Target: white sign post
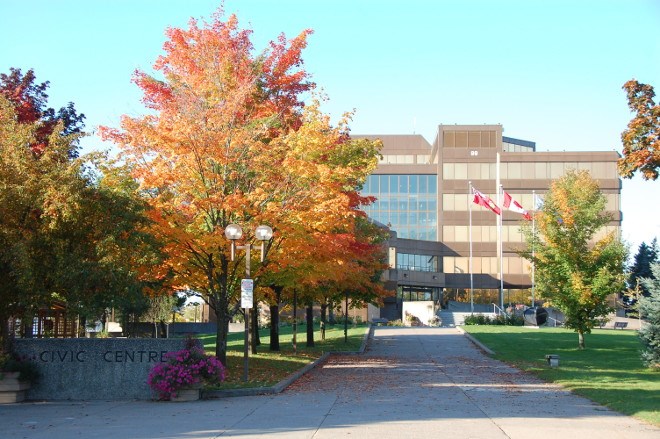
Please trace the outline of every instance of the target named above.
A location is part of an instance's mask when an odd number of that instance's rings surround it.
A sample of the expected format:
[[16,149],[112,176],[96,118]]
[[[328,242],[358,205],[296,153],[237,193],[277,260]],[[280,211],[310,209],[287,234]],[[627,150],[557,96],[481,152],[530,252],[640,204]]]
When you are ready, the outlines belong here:
[[253,308],[253,289],[254,283],[252,279],[241,279],[241,308]]

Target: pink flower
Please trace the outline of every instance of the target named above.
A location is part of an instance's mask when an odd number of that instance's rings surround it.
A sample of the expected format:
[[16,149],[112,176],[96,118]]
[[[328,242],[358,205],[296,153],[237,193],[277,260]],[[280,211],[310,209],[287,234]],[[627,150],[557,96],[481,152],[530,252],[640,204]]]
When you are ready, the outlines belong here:
[[195,339],[188,342],[185,349],[164,355],[165,362],[153,366],[149,374],[147,382],[152,389],[159,394],[160,399],[168,400],[175,396],[180,389],[187,386],[200,383],[207,384],[218,384],[224,381],[226,370],[223,364],[214,356],[206,355]]

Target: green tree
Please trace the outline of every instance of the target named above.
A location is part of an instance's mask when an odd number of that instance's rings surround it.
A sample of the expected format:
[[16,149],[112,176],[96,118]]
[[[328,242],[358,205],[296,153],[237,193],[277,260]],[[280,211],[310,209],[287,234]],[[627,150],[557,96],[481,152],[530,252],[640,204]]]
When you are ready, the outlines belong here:
[[596,234],[611,221],[610,216],[604,212],[606,201],[597,183],[586,171],[569,171],[565,176],[553,182],[546,196],[542,207],[536,214],[536,226],[534,231],[529,225],[522,226],[529,249],[536,248],[533,257],[530,249],[520,253],[535,264],[536,274],[536,285],[541,295],[565,314],[565,326],[578,332],[578,344],[580,349],[585,348],[584,335],[598,324],[599,319],[611,311],[606,299],[610,295],[622,291],[625,283],[624,268],[626,249],[613,231],[599,239]]
[[652,272],[651,267],[654,263],[658,261],[658,247],[657,238],[654,238],[649,246],[644,242],[641,243],[634,257],[633,263],[629,270],[628,287],[634,289],[639,283],[642,292],[645,296],[649,294],[648,290],[640,280],[642,278],[655,278]]
[[122,298],[144,293],[147,287],[158,290],[150,265],[158,258],[157,244],[146,231],[147,220],[144,214],[144,204],[135,194],[107,184],[113,173],[100,177],[92,171],[93,163],[102,164],[104,160],[99,155],[76,158],[71,157],[72,145],[80,137],[80,133],[66,133],[60,120],[48,138],[48,147],[38,154],[29,148],[40,134],[41,120],[30,123],[19,121],[12,103],[0,95],[0,291],[0,319],[3,323],[0,336],[4,342],[8,342],[7,322],[10,316],[31,318],[39,308],[51,306],[55,301],[65,303],[69,312],[94,318]]
[[623,89],[626,90],[629,108],[635,115],[629,123],[627,128],[621,135],[623,147],[623,157],[619,160],[618,169],[621,176],[625,178],[630,178],[639,170],[645,180],[657,180],[660,164],[660,105],[656,104],[654,100],[655,95],[653,87],[647,84],[643,84],[633,79],[624,84]]
[[660,263],[655,263],[650,267],[654,278],[645,278],[641,279],[642,285],[646,288],[649,293],[649,297],[642,297],[639,302],[639,308],[641,316],[644,320],[644,324],[640,330],[639,335],[645,348],[642,354],[642,358],[648,366],[656,369],[660,368]]

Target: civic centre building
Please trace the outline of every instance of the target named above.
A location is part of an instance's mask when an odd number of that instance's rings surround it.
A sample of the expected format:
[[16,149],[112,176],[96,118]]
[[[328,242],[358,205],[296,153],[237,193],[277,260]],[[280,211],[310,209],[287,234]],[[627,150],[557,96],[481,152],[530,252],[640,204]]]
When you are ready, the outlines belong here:
[[[570,169],[587,170],[599,182],[601,190],[607,199],[606,209],[612,216],[611,222],[601,232],[618,231],[621,224],[620,199],[621,183],[615,166],[620,156],[616,151],[588,152],[539,152],[534,142],[504,137],[502,125],[439,125],[435,142],[431,145],[420,135],[353,135],[354,138],[380,139],[383,143],[382,158],[376,171],[368,177],[361,194],[374,196],[377,200],[364,209],[370,218],[389,227],[394,232],[389,242],[390,271],[386,274],[387,287],[396,290],[396,297],[388,298],[380,311],[381,316],[391,320],[401,318],[406,303],[423,302],[435,312],[441,309],[492,311],[494,305],[531,304],[531,266],[515,252],[525,246],[520,226],[524,220],[520,213],[502,209],[502,225],[498,227],[496,213],[473,203],[469,185],[494,200],[498,200],[497,177],[499,164],[499,180],[504,190],[526,210],[534,211],[534,194],[543,196],[552,182]],[[501,233],[502,251],[498,251],[498,233]],[[470,240],[472,244],[472,273],[470,273]]]

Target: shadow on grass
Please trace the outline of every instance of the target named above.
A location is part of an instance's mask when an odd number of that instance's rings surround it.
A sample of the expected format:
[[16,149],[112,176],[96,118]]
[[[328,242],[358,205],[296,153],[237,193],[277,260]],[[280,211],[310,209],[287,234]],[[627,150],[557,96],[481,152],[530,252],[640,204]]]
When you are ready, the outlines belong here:
[[[658,425],[660,421],[660,374],[644,366],[640,358],[641,344],[635,331],[594,330],[591,334],[585,334],[586,349],[579,351],[577,334],[570,330],[558,328],[541,328],[537,329],[514,327],[465,326],[465,330],[494,351],[496,358],[522,369],[533,373],[543,380],[558,383],[577,394],[584,396],[624,414],[634,415]],[[545,359],[545,354],[559,354],[560,360],[558,368],[550,368]]]
[[[306,346],[306,325],[298,325],[297,344],[295,352],[292,343],[293,334],[291,326],[284,326],[280,328],[280,351],[269,351],[270,342],[269,329],[260,330],[260,344],[257,349],[257,354],[249,353],[248,358],[248,381],[243,381],[245,364],[244,349],[244,332],[230,333],[228,338],[227,361],[227,376],[225,382],[218,389],[272,386],[321,357],[325,352],[353,352],[359,350],[362,344],[365,334],[369,329],[368,325],[349,326],[347,340],[344,339],[344,328],[336,325],[326,329],[326,340],[320,340],[320,327],[315,326],[315,342],[313,347]],[[216,334],[202,334],[197,337],[203,342],[205,349],[208,353],[214,353],[216,345]]]

